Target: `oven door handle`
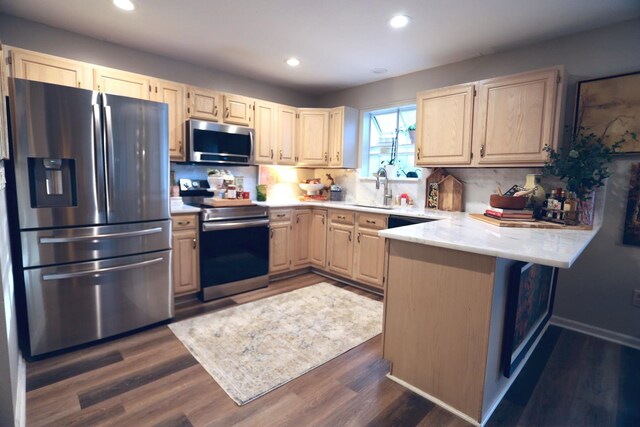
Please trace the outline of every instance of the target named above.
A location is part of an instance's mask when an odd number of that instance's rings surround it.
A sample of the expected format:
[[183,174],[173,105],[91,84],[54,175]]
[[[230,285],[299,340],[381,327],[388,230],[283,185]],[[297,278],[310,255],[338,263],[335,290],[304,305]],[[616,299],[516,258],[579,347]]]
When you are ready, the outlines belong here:
[[204,222],[202,225],[202,232],[216,231],[245,228],[265,226],[269,225],[269,219],[260,219],[258,220],[247,220],[235,221],[213,222]]

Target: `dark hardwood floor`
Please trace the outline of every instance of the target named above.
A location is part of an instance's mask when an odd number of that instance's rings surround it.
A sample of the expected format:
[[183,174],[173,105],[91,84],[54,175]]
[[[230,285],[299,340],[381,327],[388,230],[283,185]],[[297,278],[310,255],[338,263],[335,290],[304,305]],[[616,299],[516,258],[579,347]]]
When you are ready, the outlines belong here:
[[[376,337],[285,385],[242,407],[237,406],[202,368],[166,326],[159,326],[139,333],[28,364],[27,369],[27,425],[78,426],[450,426],[464,426],[468,424],[435,405],[387,379],[388,365],[381,357],[381,336]],[[640,426],[640,351],[631,349],[552,326],[544,336],[530,361],[488,423],[492,426]],[[310,273],[271,284],[268,288],[204,304],[194,301],[181,304],[175,313],[178,320],[326,281],[375,299],[381,298]]]

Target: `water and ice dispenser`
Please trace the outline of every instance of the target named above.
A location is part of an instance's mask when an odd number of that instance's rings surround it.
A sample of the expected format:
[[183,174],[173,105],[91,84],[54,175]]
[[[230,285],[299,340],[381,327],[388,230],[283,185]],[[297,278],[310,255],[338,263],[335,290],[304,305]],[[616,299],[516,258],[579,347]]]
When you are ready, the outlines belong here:
[[77,206],[76,189],[75,159],[51,158],[28,158],[29,169],[31,204],[31,208],[64,207],[70,207]]

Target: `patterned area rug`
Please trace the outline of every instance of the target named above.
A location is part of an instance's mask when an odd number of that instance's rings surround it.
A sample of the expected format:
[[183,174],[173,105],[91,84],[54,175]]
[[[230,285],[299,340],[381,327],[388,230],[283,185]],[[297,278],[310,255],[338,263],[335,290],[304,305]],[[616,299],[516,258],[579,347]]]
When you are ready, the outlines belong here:
[[169,325],[170,329],[233,400],[239,405],[245,404],[290,381],[382,332],[383,304],[324,282],[318,284]]

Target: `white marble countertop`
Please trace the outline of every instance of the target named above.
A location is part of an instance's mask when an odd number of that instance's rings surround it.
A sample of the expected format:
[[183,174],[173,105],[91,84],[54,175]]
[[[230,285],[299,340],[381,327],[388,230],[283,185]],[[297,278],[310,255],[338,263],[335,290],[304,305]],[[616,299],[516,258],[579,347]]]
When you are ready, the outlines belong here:
[[[258,205],[274,208],[299,207],[319,207],[335,209],[345,209],[363,212],[434,219],[435,221],[379,231],[379,235],[387,238],[493,256],[569,269],[600,229],[598,224],[590,231],[547,229],[536,229],[499,227],[473,219],[467,213],[438,211],[414,206],[386,208],[379,208],[344,202],[301,202],[293,201],[280,201],[254,202]],[[200,212],[199,208],[184,205],[178,208],[171,208],[171,214]]]
[[182,214],[187,214],[198,213],[202,210],[198,207],[196,207],[188,205],[181,205],[179,206],[172,206],[170,209],[171,215]]

